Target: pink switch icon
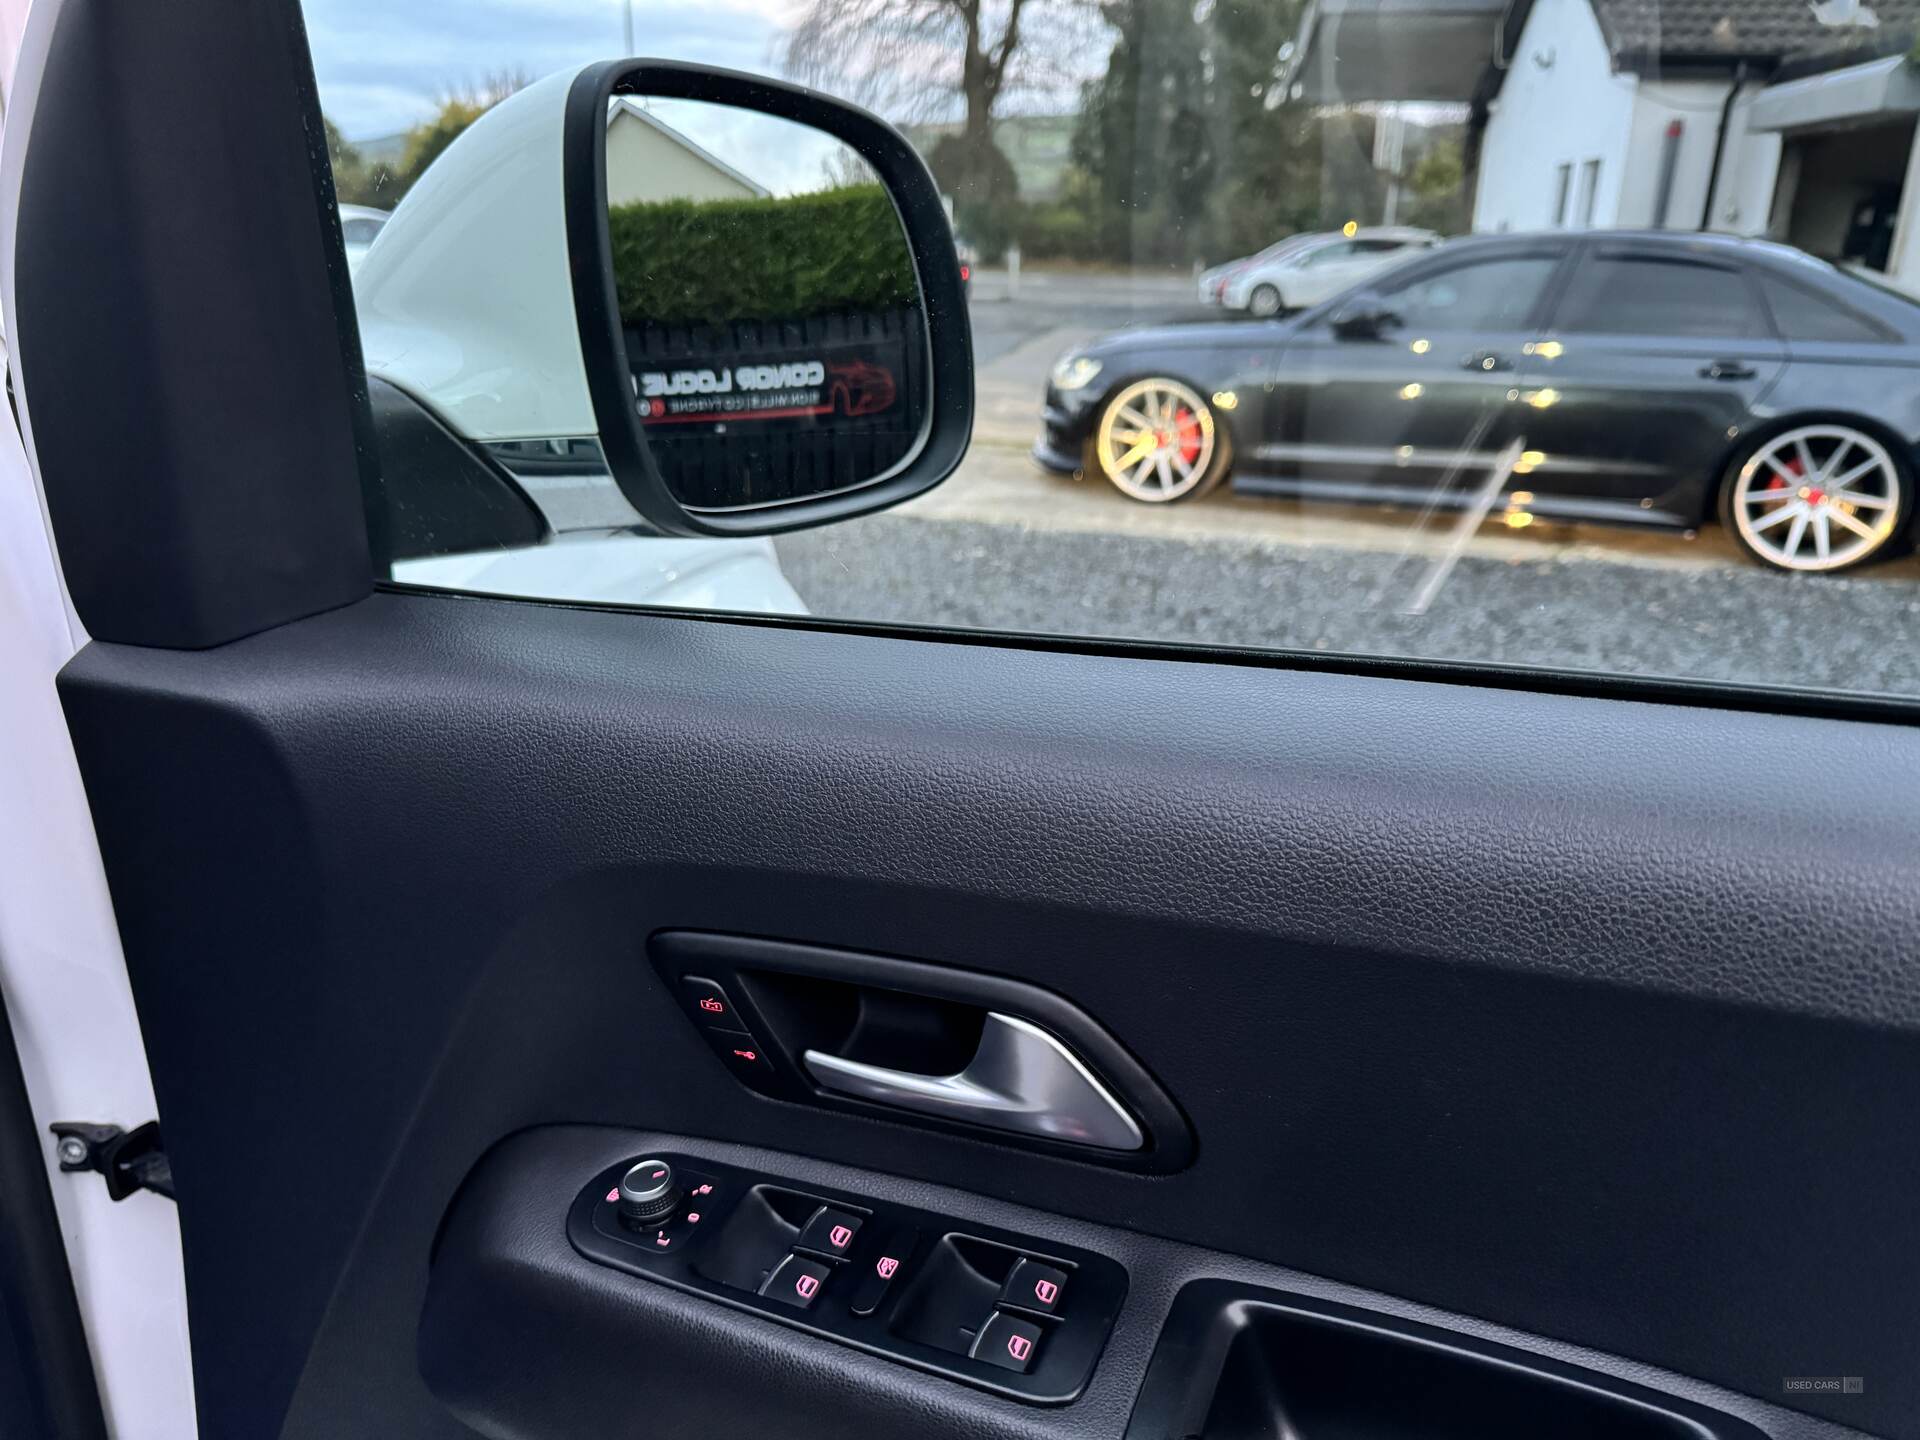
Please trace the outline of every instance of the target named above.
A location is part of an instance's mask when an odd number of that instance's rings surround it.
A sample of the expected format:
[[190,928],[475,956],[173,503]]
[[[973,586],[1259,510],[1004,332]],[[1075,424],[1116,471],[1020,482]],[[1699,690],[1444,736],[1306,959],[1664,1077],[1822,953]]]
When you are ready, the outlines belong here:
[[1053,1304],[1058,1294],[1058,1288],[1055,1283],[1047,1280],[1038,1280],[1035,1285],[1035,1294],[1040,1303],[1049,1306]]
[[853,1232],[847,1227],[843,1225],[837,1225],[831,1228],[829,1239],[832,1245],[837,1249],[845,1249],[850,1242]]
[[795,1285],[796,1291],[802,1298],[809,1299],[816,1293],[819,1285],[819,1278],[810,1274],[803,1274],[798,1277]]
[[1010,1336],[1007,1342],[1007,1349],[1012,1358],[1022,1362],[1026,1361],[1031,1352],[1032,1342],[1027,1336],[1015,1334]]
[[609,1203],[614,1203],[618,1201],[619,1197],[619,1188],[615,1186],[607,1193],[606,1200]]
[[876,1270],[879,1276],[884,1279],[889,1279],[896,1273],[899,1262],[895,1257],[886,1256],[879,1259],[876,1265]]

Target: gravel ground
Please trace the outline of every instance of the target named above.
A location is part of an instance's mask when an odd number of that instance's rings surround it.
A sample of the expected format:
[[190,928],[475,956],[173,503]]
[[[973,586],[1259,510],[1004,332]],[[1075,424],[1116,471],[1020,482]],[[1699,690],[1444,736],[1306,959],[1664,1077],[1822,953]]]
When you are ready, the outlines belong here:
[[1405,613],[1431,562],[1403,555],[1213,539],[1203,541],[1032,529],[1015,525],[884,515],[777,540],[784,572],[816,615],[1010,630],[1519,663],[1658,675],[1920,695],[1920,586],[1908,579],[1785,576],[1752,569],[1690,571],[1614,565],[1592,559],[1460,560],[1424,616]]

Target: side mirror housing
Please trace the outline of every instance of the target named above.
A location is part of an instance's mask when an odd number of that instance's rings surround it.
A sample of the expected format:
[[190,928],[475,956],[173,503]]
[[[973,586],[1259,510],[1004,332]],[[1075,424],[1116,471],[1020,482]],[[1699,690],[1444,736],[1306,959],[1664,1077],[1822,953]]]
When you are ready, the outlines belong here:
[[648,527],[675,536],[742,536],[789,531],[882,510],[932,488],[956,468],[971,437],[973,386],[970,324],[949,222],[927,167],[900,133],[866,111],[797,86],[711,67],[640,60],[601,62],[543,80],[488,110],[433,163],[398,208],[353,278],[367,369],[428,405],[467,442],[502,453],[547,447],[599,456],[608,475]]
[[1378,339],[1386,331],[1399,323],[1399,317],[1381,296],[1372,291],[1364,291],[1340,303],[1328,321],[1334,333],[1342,339]]

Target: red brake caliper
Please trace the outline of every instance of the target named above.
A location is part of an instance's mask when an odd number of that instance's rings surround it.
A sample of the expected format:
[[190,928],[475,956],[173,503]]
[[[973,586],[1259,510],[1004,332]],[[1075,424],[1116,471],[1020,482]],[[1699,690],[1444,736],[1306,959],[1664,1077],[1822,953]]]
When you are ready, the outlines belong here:
[[1191,410],[1181,406],[1175,413],[1175,435],[1177,439],[1179,453],[1183,461],[1189,464],[1193,463],[1202,450],[1202,434],[1197,419]]

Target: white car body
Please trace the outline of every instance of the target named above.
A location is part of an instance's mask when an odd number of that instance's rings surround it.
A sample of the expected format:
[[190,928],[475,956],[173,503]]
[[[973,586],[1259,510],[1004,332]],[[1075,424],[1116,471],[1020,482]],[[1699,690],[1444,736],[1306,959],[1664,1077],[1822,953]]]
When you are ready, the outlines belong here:
[[1404,227],[1363,228],[1350,236],[1343,234],[1312,236],[1305,245],[1280,245],[1229,268],[1215,300],[1203,294],[1203,298],[1231,309],[1267,315],[1314,306],[1439,243],[1441,237],[1431,231]]
[[549,599],[791,614],[807,613],[766,539],[670,539],[647,533],[610,473],[575,473],[558,480],[519,468],[501,447],[526,449],[531,441],[597,449],[596,426],[580,356],[558,167],[562,109],[573,76],[569,70],[522,90],[484,113],[439,156],[398,204],[352,277],[366,370],[404,390],[471,446],[493,450],[545,518],[553,538],[529,547],[397,561],[392,576],[403,582]]

